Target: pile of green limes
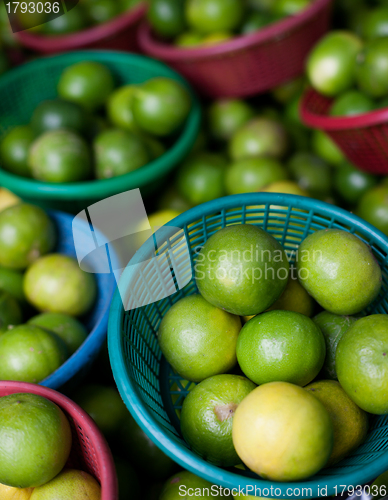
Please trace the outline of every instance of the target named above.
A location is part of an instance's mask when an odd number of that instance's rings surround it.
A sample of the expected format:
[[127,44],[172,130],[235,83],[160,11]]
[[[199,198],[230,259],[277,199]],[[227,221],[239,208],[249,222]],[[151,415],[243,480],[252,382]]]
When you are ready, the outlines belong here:
[[143,166],[164,153],[165,146],[160,139],[169,138],[179,130],[190,112],[191,102],[189,93],[180,83],[168,78],[157,77],[138,85],[127,85],[116,88],[114,76],[108,67],[96,62],[86,61],[67,67],[61,75],[57,86],[58,98],[41,102],[34,111],[29,124],[16,127],[8,132],[0,144],[0,155],[2,167],[17,175],[52,183],[68,183],[93,179],[107,179],[128,173]]

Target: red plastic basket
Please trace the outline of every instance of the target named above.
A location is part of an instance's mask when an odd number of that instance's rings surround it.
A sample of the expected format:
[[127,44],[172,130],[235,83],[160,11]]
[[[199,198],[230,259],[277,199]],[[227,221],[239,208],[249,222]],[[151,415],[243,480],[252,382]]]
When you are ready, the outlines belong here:
[[149,24],[143,22],[138,32],[140,48],[147,54],[163,61],[185,76],[200,92],[208,96],[217,98],[226,97],[243,97],[267,91],[304,73],[305,61],[311,49],[329,28],[333,0],[314,0],[310,7],[299,14],[275,23],[255,33],[238,37],[214,46],[194,48],[178,48],[170,44],[163,43],[154,37]]
[[71,34],[60,36],[47,36],[27,31],[21,31],[16,34],[21,44],[25,47],[36,52],[43,54],[52,54],[83,49],[102,49],[111,50],[130,51],[134,52],[138,51],[137,34],[138,29],[147,9],[145,2],[138,5],[138,6],[108,22]]
[[321,130],[327,133],[345,154],[349,161],[366,171],[375,174],[388,175],[388,108],[383,109],[357,116],[343,117],[332,117],[327,115],[333,100],[321,95],[312,89],[308,89],[302,99],[300,111],[302,120],[307,126]]
[[109,447],[97,426],[90,416],[77,405],[65,396],[51,389],[37,385],[19,382],[10,382],[0,381],[0,397],[18,393],[31,393],[39,395],[48,399],[55,403],[63,410],[69,421],[72,429],[73,439],[73,443],[71,453],[68,461],[67,466],[88,472],[96,478],[101,483],[101,500],[117,500],[118,496],[118,486],[114,463]]

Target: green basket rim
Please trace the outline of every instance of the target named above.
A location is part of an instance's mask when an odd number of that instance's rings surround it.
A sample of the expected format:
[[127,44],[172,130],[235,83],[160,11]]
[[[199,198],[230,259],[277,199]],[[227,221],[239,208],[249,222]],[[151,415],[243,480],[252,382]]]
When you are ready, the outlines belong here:
[[[179,442],[171,438],[166,431],[162,428],[143,402],[134,383],[127,373],[121,345],[121,327],[124,311],[120,295],[117,287],[111,304],[108,327],[108,346],[111,365],[115,381],[124,402],[136,421],[151,440],[167,455],[186,469],[215,484],[228,488],[236,488],[236,475],[241,489],[252,485],[264,489],[274,485],[281,490],[281,495],[275,498],[300,498],[300,496],[286,494],[288,488],[312,488],[315,493],[317,487],[327,486],[327,496],[336,494],[335,488],[341,488],[345,483],[347,486],[360,484],[360,474],[359,470],[341,475],[334,475],[329,479],[311,477],[303,482],[294,482],[282,483],[247,477],[220,468],[206,462]],[[165,225],[181,228],[210,214],[246,205],[251,206],[262,204],[269,204],[279,206],[292,206],[296,208],[323,212],[327,216],[335,217],[347,222],[361,230],[368,232],[388,252],[388,237],[361,218],[345,210],[330,204],[310,198],[293,195],[268,193],[250,193],[241,195],[234,195],[216,199],[193,208],[176,217]],[[369,464],[363,466],[362,485],[373,479],[388,469],[388,450]],[[142,262],[147,254],[147,246],[145,242],[132,259],[131,263]],[[303,498],[314,498],[314,494]],[[131,278],[128,272],[128,284]]]
[[140,66],[146,66],[151,68],[156,72],[161,70],[175,80],[183,84],[190,93],[192,100],[192,107],[182,131],[174,144],[162,156],[127,174],[109,179],[70,183],[56,184],[38,181],[15,175],[0,168],[0,184],[21,196],[36,197],[43,200],[48,199],[66,200],[74,198],[81,199],[108,197],[123,191],[143,187],[169,173],[184,157],[196,140],[201,120],[201,107],[197,97],[190,85],[183,77],[163,63],[141,55],[107,50],[99,50],[97,51],[83,51],[71,52],[59,55],[43,57],[13,69],[0,77],[0,90],[12,86],[15,79],[28,78],[31,73],[36,73],[52,61],[58,61],[70,64],[87,60],[102,62],[107,61],[117,63],[130,61]]

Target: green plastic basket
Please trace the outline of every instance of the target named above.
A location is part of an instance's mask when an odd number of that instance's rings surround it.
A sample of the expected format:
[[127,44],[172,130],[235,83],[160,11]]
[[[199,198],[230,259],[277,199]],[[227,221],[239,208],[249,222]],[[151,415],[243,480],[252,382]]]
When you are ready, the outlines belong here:
[[[113,373],[122,398],[136,420],[151,439],[168,455],[184,467],[212,482],[227,488],[245,488],[249,485],[262,489],[257,491],[257,496],[271,496],[270,487],[276,488],[271,495],[280,498],[313,498],[318,496],[318,489],[327,485],[327,496],[340,493],[345,485],[363,485],[388,469],[388,416],[371,417],[371,424],[366,442],[350,456],[331,468],[324,469],[314,476],[302,482],[288,483],[275,483],[260,478],[250,471],[233,468],[223,469],[207,462],[192,451],[181,437],[178,414],[187,391],[161,354],[156,335],[161,320],[174,302],[197,291],[193,278],[185,288],[169,297],[143,307],[125,312],[119,295],[117,291],[111,306],[108,333],[108,344]],[[172,220],[169,225],[183,229],[182,234],[158,242],[159,253],[166,242],[171,249],[172,259],[178,267],[180,276],[185,271],[190,273],[195,261],[196,247],[200,247],[215,232],[228,225],[245,223],[254,224],[270,232],[284,247],[291,262],[300,243],[313,231],[328,228],[338,228],[355,234],[370,246],[383,270],[383,285],[381,293],[374,303],[368,308],[368,312],[388,313],[388,238],[368,223],[346,211],[326,203],[307,198],[290,195],[260,193],[231,196],[212,201],[194,208]],[[124,287],[145,297],[151,292],[144,287],[144,276],[153,272],[153,260],[144,263],[149,256],[149,239],[133,257],[129,264],[144,262],[141,274],[128,266]],[[182,237],[183,231],[189,244],[192,264],[187,264],[188,260],[182,259]],[[154,280],[152,287],[159,287],[158,280]]]
[[183,78],[164,64],[143,56],[111,51],[82,51],[56,56],[41,58],[10,71],[0,78],[0,93],[3,97],[0,102],[0,139],[8,131],[15,126],[28,123],[35,108],[40,102],[57,97],[57,84],[63,70],[70,65],[87,60],[99,62],[110,68],[118,85],[133,83],[137,84],[158,76],[168,77],[180,82],[190,91],[193,104],[190,114],[182,130],[172,146],[159,158],[132,172],[116,178],[63,184],[45,183],[14,175],[0,168],[0,184],[26,200],[40,205],[46,208],[52,208],[76,212],[100,200],[124,191],[139,188],[144,196],[157,189],[161,182],[168,174],[188,153],[196,140],[199,129],[201,112],[199,103],[192,90]]

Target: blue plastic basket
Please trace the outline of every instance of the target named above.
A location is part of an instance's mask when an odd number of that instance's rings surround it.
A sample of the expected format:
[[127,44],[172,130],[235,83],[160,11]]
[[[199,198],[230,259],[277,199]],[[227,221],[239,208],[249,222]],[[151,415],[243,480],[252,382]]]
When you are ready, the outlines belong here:
[[[351,455],[333,467],[321,470],[318,474],[302,482],[288,483],[278,483],[264,480],[250,471],[237,468],[224,469],[208,463],[191,450],[181,436],[178,416],[186,391],[177,375],[171,369],[162,355],[156,337],[156,333],[161,320],[172,304],[184,296],[198,292],[193,278],[182,290],[167,298],[140,308],[125,312],[120,295],[116,293],[111,306],[108,333],[108,345],[114,377],[122,397],[133,416],[150,438],[168,455],[184,467],[212,482],[227,488],[245,488],[249,485],[258,488],[257,496],[271,496],[270,487],[279,488],[271,495],[281,498],[313,498],[319,496],[317,488],[327,486],[327,496],[340,493],[345,485],[363,485],[388,469],[388,416],[371,417],[371,424],[366,442]],[[345,210],[309,198],[280,194],[254,193],[227,197],[212,201],[194,208],[172,220],[169,225],[182,228],[189,244],[191,256],[191,270],[195,261],[195,248],[201,245],[214,233],[225,226],[244,223],[254,224],[268,231],[283,245],[291,261],[299,244],[313,231],[328,228],[338,228],[355,234],[370,246],[383,270],[383,287],[379,296],[366,312],[388,313],[388,238],[369,224]],[[128,267],[124,285],[129,291],[137,290],[144,297],[155,290],[144,289],[144,276],[152,272],[153,261],[144,264],[141,274]],[[190,272],[190,265],[183,259],[179,260],[182,247],[177,238],[166,242],[171,248],[176,266],[187,266],[186,272]],[[149,257],[149,240],[138,251],[130,263],[143,262]],[[152,287],[157,287],[160,280],[154,280]],[[179,269],[180,276],[186,269]],[[159,250],[164,244],[159,241]]]
[[[97,285],[97,296],[96,301],[91,311],[86,315],[80,319],[86,327],[89,333],[88,337],[78,350],[58,369],[39,384],[54,389],[58,389],[66,385],[66,388],[70,388],[83,377],[87,373],[102,347],[106,338],[110,304],[116,285],[113,274],[95,274]],[[72,229],[72,224],[73,216],[59,211],[49,211],[48,213],[56,225],[58,246],[54,251],[76,258]],[[85,233],[87,228],[85,223]],[[78,230],[82,227],[79,225]]]

